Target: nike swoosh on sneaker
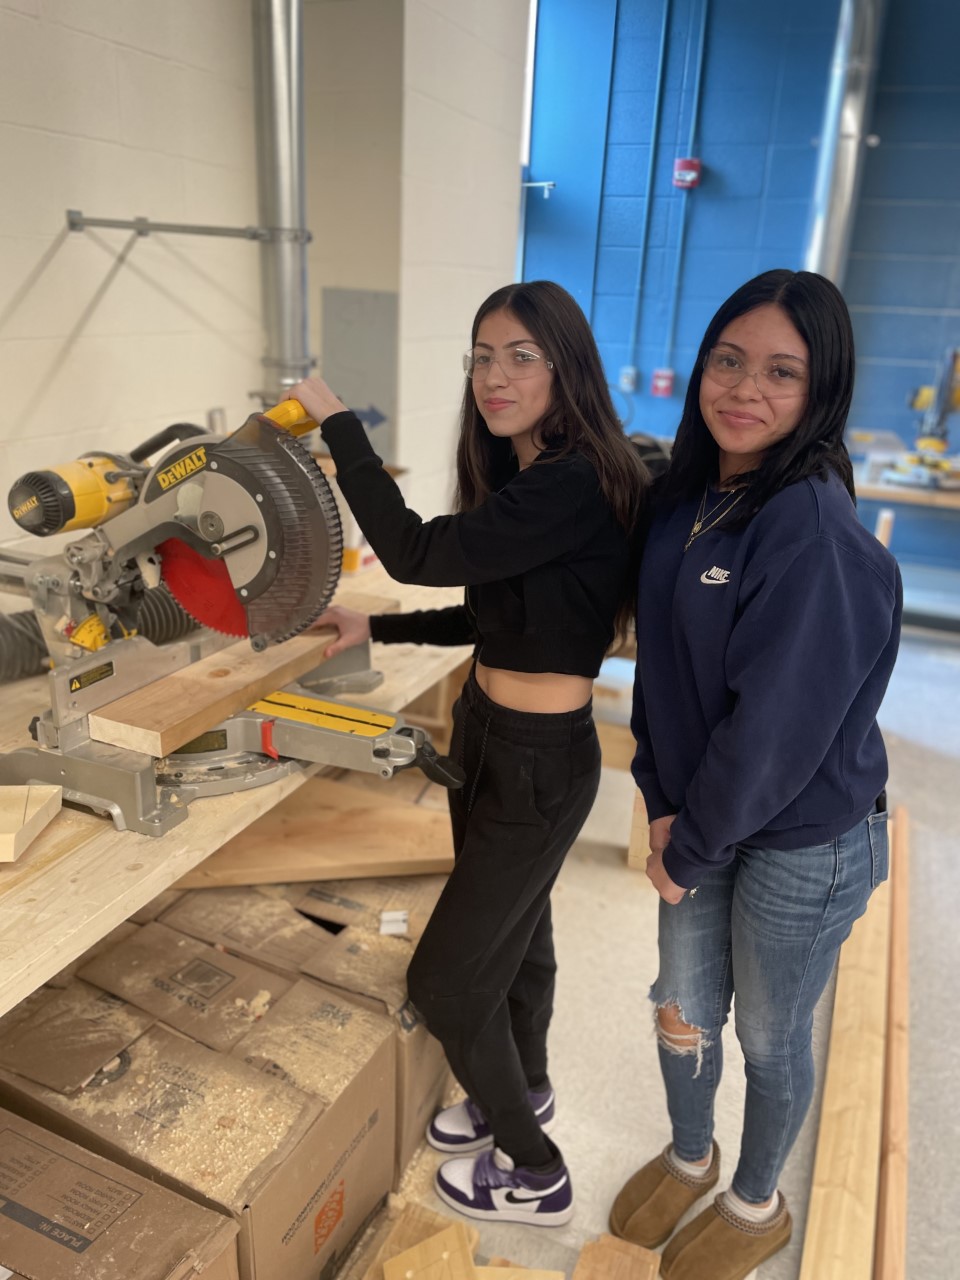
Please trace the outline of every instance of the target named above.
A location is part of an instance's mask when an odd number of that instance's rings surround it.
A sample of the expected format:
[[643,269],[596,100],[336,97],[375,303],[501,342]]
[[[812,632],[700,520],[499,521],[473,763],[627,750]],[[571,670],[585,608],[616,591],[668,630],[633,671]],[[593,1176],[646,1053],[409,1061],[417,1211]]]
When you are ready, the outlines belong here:
[[531,1190],[516,1190],[511,1189],[505,1192],[504,1200],[511,1204],[518,1204],[533,1203],[545,1199],[554,1194],[566,1184],[566,1177],[562,1177],[556,1184],[540,1192],[535,1192]]

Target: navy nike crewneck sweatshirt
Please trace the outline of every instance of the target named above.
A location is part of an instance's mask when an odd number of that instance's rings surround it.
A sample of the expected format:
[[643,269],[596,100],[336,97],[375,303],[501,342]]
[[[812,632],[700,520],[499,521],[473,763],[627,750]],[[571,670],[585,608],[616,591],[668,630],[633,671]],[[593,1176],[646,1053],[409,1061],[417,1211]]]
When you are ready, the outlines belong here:
[[[707,869],[731,862],[737,845],[797,849],[827,841],[847,831],[872,812],[887,777],[886,755],[876,716],[893,667],[899,640],[902,592],[897,562],[860,523],[843,483],[833,474],[825,481],[811,478],[783,489],[741,530],[706,530],[683,551],[701,503],[693,498],[654,517],[639,574],[638,659],[632,726],[638,745],[632,769],[651,819],[676,813],[663,865],[674,882],[690,889]],[[705,503],[708,513],[728,495],[711,491]]]

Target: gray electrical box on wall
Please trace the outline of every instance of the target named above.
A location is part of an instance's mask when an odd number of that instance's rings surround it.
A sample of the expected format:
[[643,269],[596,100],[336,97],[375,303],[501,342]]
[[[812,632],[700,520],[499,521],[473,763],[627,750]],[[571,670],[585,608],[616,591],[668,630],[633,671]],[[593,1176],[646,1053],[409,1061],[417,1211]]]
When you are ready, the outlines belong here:
[[359,416],[378,455],[387,463],[395,463],[398,347],[398,295],[394,292],[324,287],[322,291],[322,325],[320,373],[337,396]]

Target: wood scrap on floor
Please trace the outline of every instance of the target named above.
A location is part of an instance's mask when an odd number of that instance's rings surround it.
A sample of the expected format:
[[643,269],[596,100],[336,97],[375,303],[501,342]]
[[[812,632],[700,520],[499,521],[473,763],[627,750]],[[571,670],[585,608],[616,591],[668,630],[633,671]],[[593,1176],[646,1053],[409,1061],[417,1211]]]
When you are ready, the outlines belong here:
[[491,1261],[487,1266],[475,1266],[475,1274],[478,1280],[566,1280],[565,1272],[560,1271],[524,1268],[511,1263]]
[[452,842],[447,814],[392,798],[388,783],[382,792],[363,789],[325,777],[316,777],[216,851],[213,855],[176,883],[178,889],[425,874],[449,872],[453,864]]
[[[379,1245],[374,1244],[375,1254],[362,1273],[361,1280],[384,1280],[384,1264],[418,1244],[433,1237],[453,1224],[453,1220],[414,1202],[404,1201],[402,1197],[391,1197],[387,1218],[390,1224],[386,1236]],[[474,1227],[460,1223],[466,1233],[469,1252],[471,1258],[479,1243],[479,1235]]]
[[60,810],[62,801],[62,787],[49,785],[12,785],[0,787],[0,862],[12,862],[19,858],[36,836],[50,823]]
[[389,1259],[383,1263],[384,1280],[476,1280],[476,1270],[473,1263],[471,1244],[463,1222],[452,1222],[449,1227]]
[[584,1245],[577,1261],[572,1280],[655,1280],[659,1274],[660,1254],[609,1235],[603,1235],[598,1240]]

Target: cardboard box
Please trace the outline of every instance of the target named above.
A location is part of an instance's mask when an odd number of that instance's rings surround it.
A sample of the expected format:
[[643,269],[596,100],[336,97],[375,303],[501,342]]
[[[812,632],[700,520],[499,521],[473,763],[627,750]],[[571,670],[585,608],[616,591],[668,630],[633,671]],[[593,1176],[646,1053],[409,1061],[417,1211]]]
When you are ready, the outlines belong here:
[[155,1017],[107,993],[75,979],[66,989],[40,990],[0,1022],[0,1066],[26,1075],[34,1081],[64,1094],[77,1093],[108,1063],[122,1054],[129,1044],[156,1023]]
[[178,899],[183,896],[183,891],[171,888],[163,891],[145,904],[129,917],[129,920],[138,925],[144,925],[160,918],[164,912],[170,909]]
[[[78,1088],[88,1064],[76,1062],[70,1092],[59,1092],[29,1078],[32,1059],[0,1071],[0,1097],[13,1111],[210,1208],[225,1210],[239,1223],[239,1267],[242,1280],[314,1280],[335,1270],[361,1226],[389,1189],[395,1163],[395,1043],[386,1035],[366,1062],[348,1075],[329,1107],[273,1074],[266,1062],[259,1071],[236,1057],[221,1054],[157,1024],[131,1042],[89,1082]],[[69,1078],[70,1053],[60,1053],[62,1073]]]
[[319,925],[301,915],[285,892],[266,886],[262,888],[239,887],[197,890],[179,896],[179,900],[161,916],[161,923],[280,974],[298,977],[302,966],[317,950],[330,942],[331,934]]
[[[343,550],[342,570],[344,574],[350,574],[369,567],[378,562],[378,558],[358,525],[337,484],[333,483],[331,487],[337,502],[343,535]],[[336,474],[336,467],[331,456],[322,452],[313,455],[319,467],[329,479],[333,479]],[[396,481],[404,496],[406,469],[385,464],[384,470]]]
[[296,910],[337,931],[343,926],[354,925],[374,932],[416,939],[421,936],[447,880],[447,875],[420,875],[412,876],[322,881],[303,886],[304,892],[296,901]]
[[377,1056],[384,1044],[395,1054],[393,1023],[385,1014],[368,1009],[309,979],[301,979],[232,1050],[232,1055],[248,1065],[319,1099],[328,1107],[337,1100],[369,1062]]
[[6,1110],[0,1111],[0,1276],[29,1277],[33,1280],[144,1280],[192,1280],[201,1269],[204,1280],[237,1280],[236,1222],[193,1203],[109,1161],[36,1126]]
[[97,956],[109,950],[137,932],[138,924],[128,921],[120,924],[48,980],[46,986],[59,987],[66,987],[73,981],[77,973],[84,965]]
[[81,978],[156,1016],[175,1029],[214,1049],[228,1051],[291,985],[291,980],[155,922],[143,926],[137,933],[82,968]]
[[442,1046],[426,1029],[407,998],[406,973],[414,948],[406,939],[380,935],[349,925],[325,948],[304,965],[304,972],[370,1009],[392,1015],[397,1031],[397,1158],[395,1187],[399,1186],[404,1171],[423,1141],[427,1124],[440,1106],[453,1079]]

